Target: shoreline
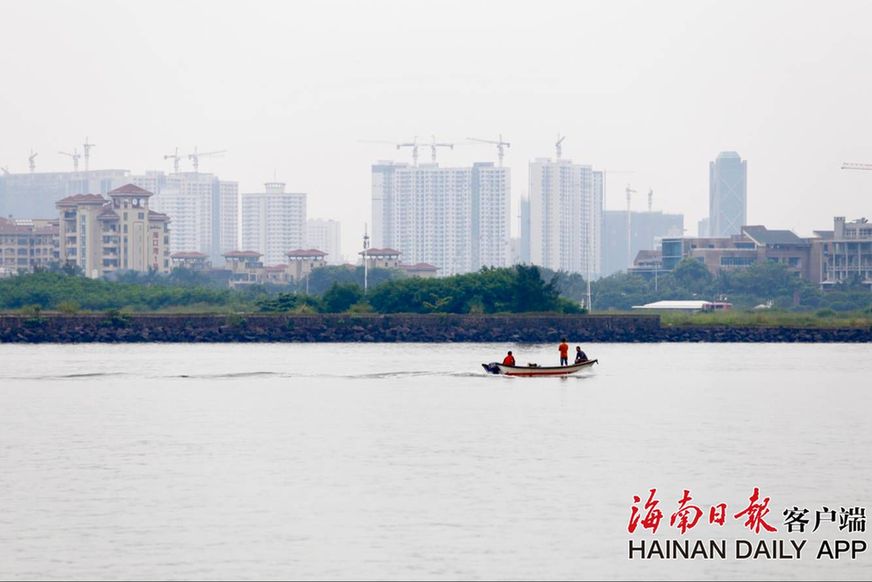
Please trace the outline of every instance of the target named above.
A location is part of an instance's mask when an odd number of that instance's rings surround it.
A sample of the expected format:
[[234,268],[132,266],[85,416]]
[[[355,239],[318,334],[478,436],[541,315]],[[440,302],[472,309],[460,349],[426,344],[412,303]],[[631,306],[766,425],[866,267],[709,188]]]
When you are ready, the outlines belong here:
[[80,314],[0,315],[0,343],[257,343],[276,342],[319,343],[342,342],[391,343],[404,342],[438,343],[485,342],[508,343],[536,343],[559,342],[564,335],[575,342],[642,343],[677,342],[740,343],[872,343],[872,327],[796,327],[697,325],[662,325],[660,315],[565,315],[519,314],[515,315],[319,314],[260,314],[202,315],[126,314],[114,312],[99,314]]

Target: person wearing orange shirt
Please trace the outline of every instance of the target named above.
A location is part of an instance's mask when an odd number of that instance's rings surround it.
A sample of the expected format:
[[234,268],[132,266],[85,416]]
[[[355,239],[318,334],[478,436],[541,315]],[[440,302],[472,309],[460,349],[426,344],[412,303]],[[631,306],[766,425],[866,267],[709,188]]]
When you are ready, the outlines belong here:
[[513,357],[512,351],[508,351],[507,355],[504,359],[502,363],[504,365],[510,366],[514,366],[516,365],[514,355]]
[[568,357],[569,345],[565,342],[567,342],[566,338],[563,338],[561,344],[559,345],[560,361],[560,365],[564,366],[568,365]]

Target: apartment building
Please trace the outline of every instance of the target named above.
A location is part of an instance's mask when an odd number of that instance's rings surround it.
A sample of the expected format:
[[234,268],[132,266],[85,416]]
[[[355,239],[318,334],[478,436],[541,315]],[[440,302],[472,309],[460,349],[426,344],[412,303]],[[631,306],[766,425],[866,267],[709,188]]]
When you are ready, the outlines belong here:
[[152,193],[132,184],[128,184],[108,192],[108,200],[99,194],[78,194],[61,199],[56,205],[60,213],[58,240],[59,260],[63,263],[76,264],[89,277],[95,278],[120,270],[170,272],[169,245],[170,241],[168,216],[150,209],[149,202]]

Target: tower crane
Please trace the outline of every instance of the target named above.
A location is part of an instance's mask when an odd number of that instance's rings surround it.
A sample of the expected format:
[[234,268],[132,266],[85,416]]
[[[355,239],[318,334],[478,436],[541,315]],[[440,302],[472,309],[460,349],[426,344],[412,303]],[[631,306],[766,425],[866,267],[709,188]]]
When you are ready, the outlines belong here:
[[562,153],[562,143],[566,138],[566,136],[561,136],[558,133],[558,139],[555,144],[556,154],[556,160],[560,161]]
[[863,170],[872,171],[872,164],[862,163],[856,163],[844,162],[841,167],[841,169],[846,170]]
[[188,155],[188,159],[192,160],[193,167],[196,174],[199,168],[199,158],[204,157],[222,154],[222,153],[226,153],[226,150],[219,150],[199,153],[196,145],[193,153]]
[[38,155],[38,153],[32,151],[31,149],[31,154],[28,158],[29,166],[30,173],[34,173],[36,168],[35,163],[35,159]]
[[[401,142],[401,143],[384,140],[359,140],[363,143],[376,143],[394,145],[398,151],[399,150],[406,147],[411,148],[413,163],[416,167],[418,164],[418,152],[420,144],[418,142],[416,135],[411,142]],[[433,143],[430,147],[432,148],[434,159],[435,161],[435,147],[442,147],[443,144],[436,144],[434,136]]]
[[467,139],[471,141],[482,143],[495,145],[497,146],[499,165],[501,168],[503,165],[503,161],[505,152],[505,148],[509,148],[511,145],[510,143],[503,140],[502,134],[499,134],[499,140],[490,140],[475,138],[468,137]]
[[174,153],[165,155],[163,157],[164,160],[171,159],[173,160],[174,173],[177,174],[179,173],[179,163],[183,156],[178,153],[178,147],[175,147]]
[[437,143],[435,135],[432,135],[432,142],[428,145],[431,150],[431,159],[434,164],[437,160],[437,148],[442,147],[446,147],[453,150],[455,144],[451,143]]
[[73,153],[71,153],[60,151],[58,153],[69,157],[73,160],[74,170],[76,172],[78,172],[78,166],[81,155],[76,148]]
[[89,173],[89,164],[90,152],[91,148],[95,147],[96,144],[89,143],[89,139],[87,136],[83,145],[85,174]]
[[412,141],[413,142],[399,143],[396,144],[396,149],[399,150],[402,148],[407,147],[411,148],[412,151],[413,163],[416,167],[418,164],[418,151],[419,145],[417,141],[417,137],[416,135]]

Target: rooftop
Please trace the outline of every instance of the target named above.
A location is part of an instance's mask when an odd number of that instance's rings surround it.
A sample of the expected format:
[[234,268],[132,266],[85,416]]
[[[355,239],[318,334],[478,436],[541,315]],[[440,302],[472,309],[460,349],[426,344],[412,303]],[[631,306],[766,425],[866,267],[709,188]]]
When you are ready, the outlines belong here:
[[742,231],[757,244],[762,245],[807,245],[808,243],[790,230],[770,230],[761,225],[743,226]]
[[[367,257],[368,256],[398,256],[402,253],[394,249],[388,248],[370,248],[365,251]],[[364,251],[361,251],[357,254],[363,255]]]
[[289,257],[296,257],[309,258],[324,257],[328,255],[328,253],[321,251],[317,249],[296,249],[284,253]]
[[195,251],[182,251],[171,254],[171,259],[205,259],[209,256],[204,253]]
[[74,206],[82,204],[95,204],[104,205],[107,201],[102,195],[96,194],[75,194],[77,195],[68,196],[56,202],[56,206]]
[[262,254],[255,251],[240,251],[230,251],[223,254],[224,257],[233,258],[258,258],[262,256]]
[[149,197],[153,195],[152,193],[131,183],[126,184],[107,193],[111,196],[130,196]]

